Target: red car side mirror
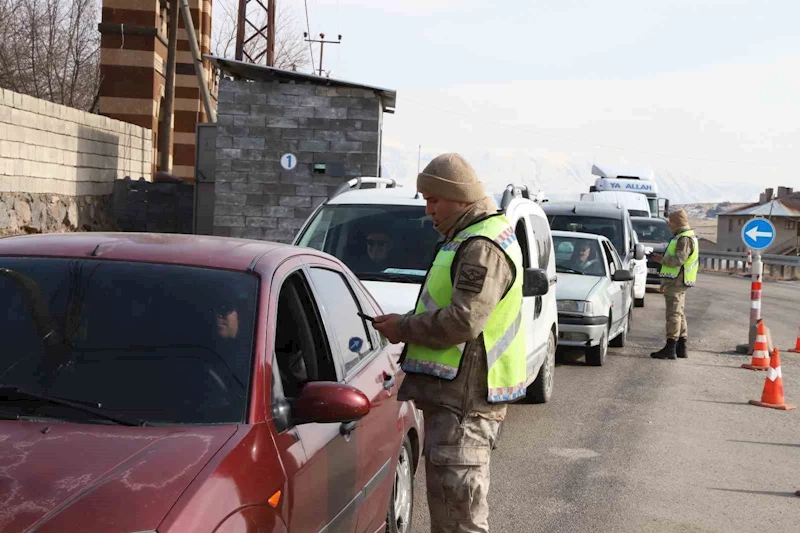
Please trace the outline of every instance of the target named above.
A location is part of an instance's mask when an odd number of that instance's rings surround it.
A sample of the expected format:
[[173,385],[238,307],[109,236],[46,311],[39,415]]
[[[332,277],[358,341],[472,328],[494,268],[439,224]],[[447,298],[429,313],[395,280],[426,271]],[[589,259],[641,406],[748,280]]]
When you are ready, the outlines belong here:
[[303,388],[300,395],[294,403],[293,417],[297,423],[344,423],[357,421],[369,413],[371,406],[369,399],[360,391],[354,387],[334,382],[308,382]]

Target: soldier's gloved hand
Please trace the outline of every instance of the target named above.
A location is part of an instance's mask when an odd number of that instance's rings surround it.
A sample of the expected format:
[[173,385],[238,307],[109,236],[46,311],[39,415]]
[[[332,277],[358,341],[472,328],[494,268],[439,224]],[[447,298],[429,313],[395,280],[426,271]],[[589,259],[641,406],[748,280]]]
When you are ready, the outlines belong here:
[[375,317],[373,325],[375,329],[388,339],[390,343],[395,344],[401,342],[398,325],[401,317],[399,314],[390,314],[386,315],[382,315]]

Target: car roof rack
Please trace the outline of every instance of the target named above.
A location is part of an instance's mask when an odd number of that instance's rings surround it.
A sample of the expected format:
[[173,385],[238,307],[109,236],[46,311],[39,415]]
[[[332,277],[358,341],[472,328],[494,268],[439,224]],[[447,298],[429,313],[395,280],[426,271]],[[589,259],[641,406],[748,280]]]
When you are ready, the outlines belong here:
[[518,186],[511,183],[504,190],[501,201],[500,210],[504,210],[514,198],[520,196],[525,199],[531,199],[530,191],[527,185]]
[[393,178],[373,177],[357,177],[349,180],[341,185],[333,194],[330,198],[331,199],[345,192],[352,190],[362,189],[364,184],[374,184],[376,188],[393,188],[401,186]]

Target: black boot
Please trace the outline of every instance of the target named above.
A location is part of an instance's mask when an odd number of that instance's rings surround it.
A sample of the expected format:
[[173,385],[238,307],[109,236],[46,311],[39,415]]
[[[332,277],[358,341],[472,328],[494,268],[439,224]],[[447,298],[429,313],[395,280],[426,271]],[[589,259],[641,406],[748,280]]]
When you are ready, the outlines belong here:
[[651,353],[651,357],[658,359],[668,359],[672,360],[677,359],[676,350],[676,340],[668,339],[665,346],[659,351]]
[[687,337],[682,337],[678,339],[676,347],[676,354],[678,358],[687,358],[688,356],[686,342],[687,344]]

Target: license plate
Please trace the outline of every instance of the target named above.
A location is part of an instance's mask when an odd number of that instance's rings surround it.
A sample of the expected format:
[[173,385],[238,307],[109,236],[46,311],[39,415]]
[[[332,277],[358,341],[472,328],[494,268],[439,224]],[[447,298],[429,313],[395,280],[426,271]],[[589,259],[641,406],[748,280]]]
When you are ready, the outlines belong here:
[[656,274],[658,273],[658,269],[654,268],[648,268],[648,273],[651,274]]

